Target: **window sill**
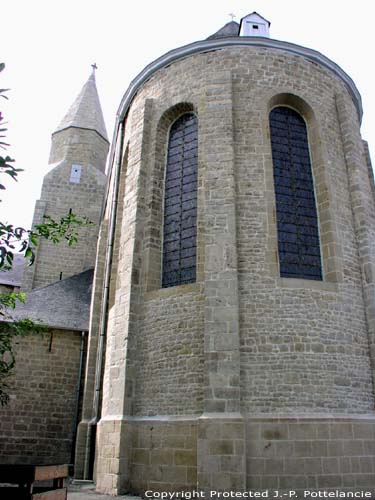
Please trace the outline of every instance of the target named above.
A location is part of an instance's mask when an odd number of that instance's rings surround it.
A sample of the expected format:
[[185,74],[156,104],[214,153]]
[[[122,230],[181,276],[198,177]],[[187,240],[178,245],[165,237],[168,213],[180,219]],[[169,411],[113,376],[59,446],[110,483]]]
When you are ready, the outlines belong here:
[[333,282],[322,281],[316,280],[312,280],[297,278],[279,278],[277,279],[277,283],[280,288],[297,288],[321,290],[331,292],[338,292],[338,284]]
[[144,299],[147,300],[151,300],[155,298],[168,297],[174,297],[187,294],[188,293],[198,293],[202,291],[202,284],[198,282],[187,284],[173,286],[173,287],[162,288],[146,292]]

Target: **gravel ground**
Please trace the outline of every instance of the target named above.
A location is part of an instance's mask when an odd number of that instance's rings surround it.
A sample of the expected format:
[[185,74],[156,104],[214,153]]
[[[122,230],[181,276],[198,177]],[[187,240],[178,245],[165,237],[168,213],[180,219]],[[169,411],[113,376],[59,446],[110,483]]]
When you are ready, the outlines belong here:
[[68,494],[67,496],[68,500],[112,500],[116,499],[129,500],[141,500],[140,497],[132,496],[130,495],[114,496],[102,494],[96,492],[93,483],[89,483],[85,484],[83,482],[79,484],[68,484]]
[[68,492],[67,496],[68,500],[102,500],[125,499],[130,499],[137,498],[137,500],[139,500],[139,497],[121,496],[115,496],[117,497],[97,493],[94,491],[87,490],[84,490],[80,491]]

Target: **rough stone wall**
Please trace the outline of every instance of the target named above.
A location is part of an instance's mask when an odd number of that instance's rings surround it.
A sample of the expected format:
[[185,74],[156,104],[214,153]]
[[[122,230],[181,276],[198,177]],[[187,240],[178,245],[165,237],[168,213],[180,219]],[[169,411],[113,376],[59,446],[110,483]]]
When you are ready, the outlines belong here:
[[[123,453],[127,458],[128,473],[122,485],[123,490],[142,494],[146,491],[188,491],[195,488],[197,477],[197,451],[196,447],[197,435],[197,421],[184,420],[171,422],[157,420],[145,421],[134,419],[127,422],[124,429],[127,438],[122,441]],[[111,433],[101,432],[101,446],[112,445],[117,453],[119,446],[118,442],[111,442]],[[107,460],[108,470],[110,465]]]
[[42,199],[46,201],[45,214],[57,219],[67,214],[70,208],[76,214],[81,217],[86,216],[94,225],[79,229],[77,242],[72,249],[63,241],[56,245],[49,241],[43,241],[38,249],[38,259],[35,265],[33,288],[37,288],[59,280],[61,271],[63,279],[93,267],[95,260],[98,227],[102,202],[106,181],[105,175],[93,168],[88,166],[83,167],[81,184],[73,184],[69,182],[71,163],[65,162],[53,170],[45,179],[44,188],[42,192]]
[[247,463],[247,487],[255,490],[274,489],[286,493],[292,489],[302,494],[305,490],[339,491],[370,491],[375,494],[374,472],[375,434],[375,418],[362,418],[358,419],[344,418],[271,418],[254,417],[247,420],[246,431]]
[[[96,248],[99,223],[106,183],[106,176],[104,172],[105,162],[109,144],[95,132],[71,127],[53,135],[50,163],[53,168],[44,178],[42,189],[41,198],[36,205],[33,224],[43,223],[43,216],[48,215],[59,221],[61,217],[66,216],[70,208],[79,217],[86,217],[94,224],[78,229],[78,242],[71,248],[63,241],[55,246],[51,241],[41,240],[37,250],[35,265],[25,271],[23,288],[28,289],[45,286],[60,279],[60,272],[66,278],[93,267],[95,263]],[[72,164],[82,165],[81,178],[79,183],[70,182]]]
[[196,422],[167,422],[163,423],[157,421],[153,422],[136,422],[132,423],[133,429],[130,477],[131,477],[130,490],[142,492],[149,490],[154,491],[177,491],[194,489],[197,478],[197,452],[196,448],[197,432]]
[[[374,310],[371,298],[374,252],[366,244],[366,234],[374,230],[372,192],[359,134],[359,125],[354,104],[343,82],[327,69],[300,56],[274,49],[250,47],[232,47],[190,56],[158,71],[142,86],[133,102],[126,120],[127,167],[116,270],[109,321],[101,423],[99,427],[99,442],[129,439],[128,416],[191,415],[203,410],[206,420],[197,437],[197,485],[204,489],[213,488],[219,476],[223,489],[249,486],[253,473],[245,469],[244,421],[256,413],[277,420],[280,412],[293,419],[314,414],[335,418],[373,414],[374,394],[368,320]],[[268,116],[273,105],[291,105],[305,118],[308,130],[318,211],[324,278],[322,282],[279,277],[272,163]],[[168,126],[183,112],[197,113],[199,132],[198,252],[197,284],[160,290],[162,231],[162,188]],[[97,461],[97,483],[100,491],[121,492],[132,479],[133,454],[119,452],[111,461],[111,446],[99,446]],[[239,435],[226,437],[225,442],[214,446],[216,428],[222,434],[227,418],[235,418]],[[319,456],[321,467],[314,480],[317,489],[325,482],[317,477],[330,475],[323,451]],[[345,456],[344,442],[358,439],[337,431],[340,458]],[[373,452],[362,448],[355,457],[372,464]],[[347,470],[350,486],[358,486],[362,480],[353,469]],[[291,436],[291,452],[297,459],[299,446]],[[254,454],[249,444],[246,449],[248,458],[265,458]],[[195,354],[189,360],[184,354],[184,348]],[[257,475],[268,475],[269,467]],[[343,469],[338,481],[343,486]],[[351,152],[353,143],[361,149]]]
[[[328,71],[300,57],[268,49],[235,48],[195,56],[186,61],[179,61],[166,70],[162,70],[146,84],[135,101],[132,113],[142,119],[138,108],[146,98],[153,97],[154,121],[177,101],[193,103],[198,115],[200,140],[200,168],[207,168],[208,155],[215,155],[219,162],[223,146],[215,143],[216,133],[220,142],[222,135],[219,125],[206,122],[208,98],[204,93],[214,73],[218,79],[221,68],[232,68],[232,90],[236,193],[236,221],[240,304],[241,368],[241,398],[243,411],[272,411],[276,409],[305,410],[365,412],[373,408],[374,400],[360,269],[343,146],[336,108],[335,95],[342,92],[353,114],[356,110],[343,84]],[[268,115],[273,96],[294,94],[313,111],[313,118],[305,112],[313,150],[313,170],[316,186],[325,278],[323,282],[278,278],[277,247],[272,172],[272,163],[268,127]],[[219,176],[209,187],[207,176],[204,181],[204,205],[197,209],[203,212],[223,181]],[[152,149],[144,176],[153,176]],[[211,87],[217,101],[220,97],[222,86]],[[203,216],[206,242],[209,223],[206,212]],[[131,117],[132,136],[141,130]],[[156,322],[153,338],[159,343]],[[134,267],[139,269],[147,263],[138,261]],[[330,271],[335,265],[338,273],[330,275]],[[164,290],[158,294],[162,305]],[[330,258],[335,250],[336,263]],[[328,240],[327,233],[334,233],[332,239]],[[171,316],[176,319],[175,310],[171,310]],[[299,106],[289,100],[285,104]],[[202,134],[210,142],[202,141]],[[150,321],[156,312],[153,308]],[[138,196],[146,196],[143,190]]]
[[[135,415],[185,415],[200,414],[203,409],[203,359],[201,335],[203,325],[202,316],[203,303],[201,294],[193,286],[190,294],[187,285],[180,294],[176,296],[176,291],[164,290],[161,298],[159,293],[150,292],[144,304],[143,317],[140,330],[143,334],[137,337],[136,349],[139,354],[136,370],[136,379],[140,381],[136,386],[133,410]],[[173,310],[173,318],[169,317]]]
[[0,408],[0,462],[5,463],[70,463],[72,442],[75,425],[76,392],[78,382],[81,339],[80,332],[55,330],[50,333],[26,335],[15,340],[16,367],[9,378],[9,386],[10,402],[8,406]]
[[64,130],[56,132],[52,135],[52,141],[49,162],[49,164],[57,163],[67,158],[71,158],[75,163],[82,163],[94,166],[99,170],[104,172],[105,168],[108,149],[108,142],[95,131],[73,127],[70,127]]

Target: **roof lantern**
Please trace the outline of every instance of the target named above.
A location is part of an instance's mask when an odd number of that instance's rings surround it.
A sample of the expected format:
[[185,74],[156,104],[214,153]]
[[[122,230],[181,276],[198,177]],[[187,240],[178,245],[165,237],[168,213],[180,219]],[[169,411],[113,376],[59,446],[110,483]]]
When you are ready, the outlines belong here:
[[263,17],[254,11],[241,19],[240,27],[239,36],[254,37],[269,37],[269,28],[271,23]]

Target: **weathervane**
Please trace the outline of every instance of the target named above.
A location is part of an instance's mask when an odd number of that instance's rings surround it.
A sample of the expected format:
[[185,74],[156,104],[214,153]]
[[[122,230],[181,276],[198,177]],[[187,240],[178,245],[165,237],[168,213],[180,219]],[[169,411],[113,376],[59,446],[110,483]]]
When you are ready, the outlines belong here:
[[231,13],[227,14],[230,16],[232,21],[233,21],[236,16],[235,14]]

